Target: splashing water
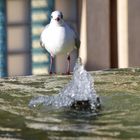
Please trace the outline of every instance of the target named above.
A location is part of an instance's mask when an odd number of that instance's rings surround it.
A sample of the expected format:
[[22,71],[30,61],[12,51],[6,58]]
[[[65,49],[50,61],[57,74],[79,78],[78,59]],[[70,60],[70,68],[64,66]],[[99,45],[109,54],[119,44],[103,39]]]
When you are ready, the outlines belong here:
[[71,107],[73,108],[82,110],[85,109],[97,110],[101,105],[100,103],[100,99],[96,93],[95,89],[94,88],[94,82],[90,74],[85,70],[83,64],[82,66],[81,58],[78,58],[74,68],[74,72],[72,78],[72,80],[62,89],[58,95],[52,96],[42,96],[36,97],[32,99],[31,100],[29,104],[30,107],[35,107],[39,105],[51,106],[60,108],[61,107]]

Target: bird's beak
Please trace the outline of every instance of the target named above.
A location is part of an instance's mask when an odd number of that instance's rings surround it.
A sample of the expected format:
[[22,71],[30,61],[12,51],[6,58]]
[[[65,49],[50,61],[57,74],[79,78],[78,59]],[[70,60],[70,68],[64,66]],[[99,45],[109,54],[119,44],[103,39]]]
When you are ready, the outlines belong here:
[[59,21],[60,19],[58,16],[55,20]]

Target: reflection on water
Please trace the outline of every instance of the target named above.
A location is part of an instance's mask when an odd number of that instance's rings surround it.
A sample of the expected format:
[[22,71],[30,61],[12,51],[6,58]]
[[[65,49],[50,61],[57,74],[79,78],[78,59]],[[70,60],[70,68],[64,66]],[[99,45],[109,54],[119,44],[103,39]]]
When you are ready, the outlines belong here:
[[[130,69],[125,71],[115,71],[95,72],[95,87],[97,92],[101,98],[103,105],[102,110],[98,113],[87,111],[79,111],[74,109],[66,108],[54,109],[56,108],[38,106],[37,108],[31,109],[28,106],[29,101],[34,97],[39,96],[52,95],[60,92],[58,91],[69,81],[71,77],[62,76],[51,77],[47,76],[19,77],[14,79],[0,79],[0,139],[4,139],[7,140],[12,139],[39,140],[44,140],[48,139],[53,140],[105,140],[120,140],[124,139],[131,140],[140,140],[140,118],[139,120],[140,112],[139,110],[140,106],[140,93],[139,95],[140,87],[140,72],[136,69],[135,71]],[[53,84],[53,90],[51,87]],[[51,88],[47,89],[47,86]]]

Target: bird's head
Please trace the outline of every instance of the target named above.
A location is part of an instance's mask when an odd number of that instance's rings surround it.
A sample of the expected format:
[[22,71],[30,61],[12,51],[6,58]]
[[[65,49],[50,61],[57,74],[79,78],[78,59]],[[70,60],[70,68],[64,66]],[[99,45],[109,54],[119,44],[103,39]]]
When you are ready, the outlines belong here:
[[63,22],[63,16],[62,12],[58,11],[54,11],[53,13],[52,11],[51,18],[51,22],[58,24],[62,24]]

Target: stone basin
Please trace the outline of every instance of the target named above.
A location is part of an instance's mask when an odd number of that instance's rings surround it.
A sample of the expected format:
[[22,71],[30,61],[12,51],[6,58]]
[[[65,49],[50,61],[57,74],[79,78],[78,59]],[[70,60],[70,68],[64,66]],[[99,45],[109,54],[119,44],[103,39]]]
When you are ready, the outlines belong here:
[[127,69],[117,69],[100,71],[90,72],[94,79],[94,83],[97,94],[99,95],[102,101],[102,109],[97,113],[76,110],[68,108],[63,109],[59,109],[47,108],[39,106],[36,108],[29,108],[28,103],[32,98],[37,96],[54,95],[58,94],[61,89],[70,81],[72,75],[56,75],[48,76],[50,75],[30,76],[13,77],[3,78],[0,79],[0,139],[29,139],[38,140],[53,139],[88,140],[98,139],[99,140],[108,140],[131,139],[136,140],[140,139],[140,75],[140,68],[129,68]]

